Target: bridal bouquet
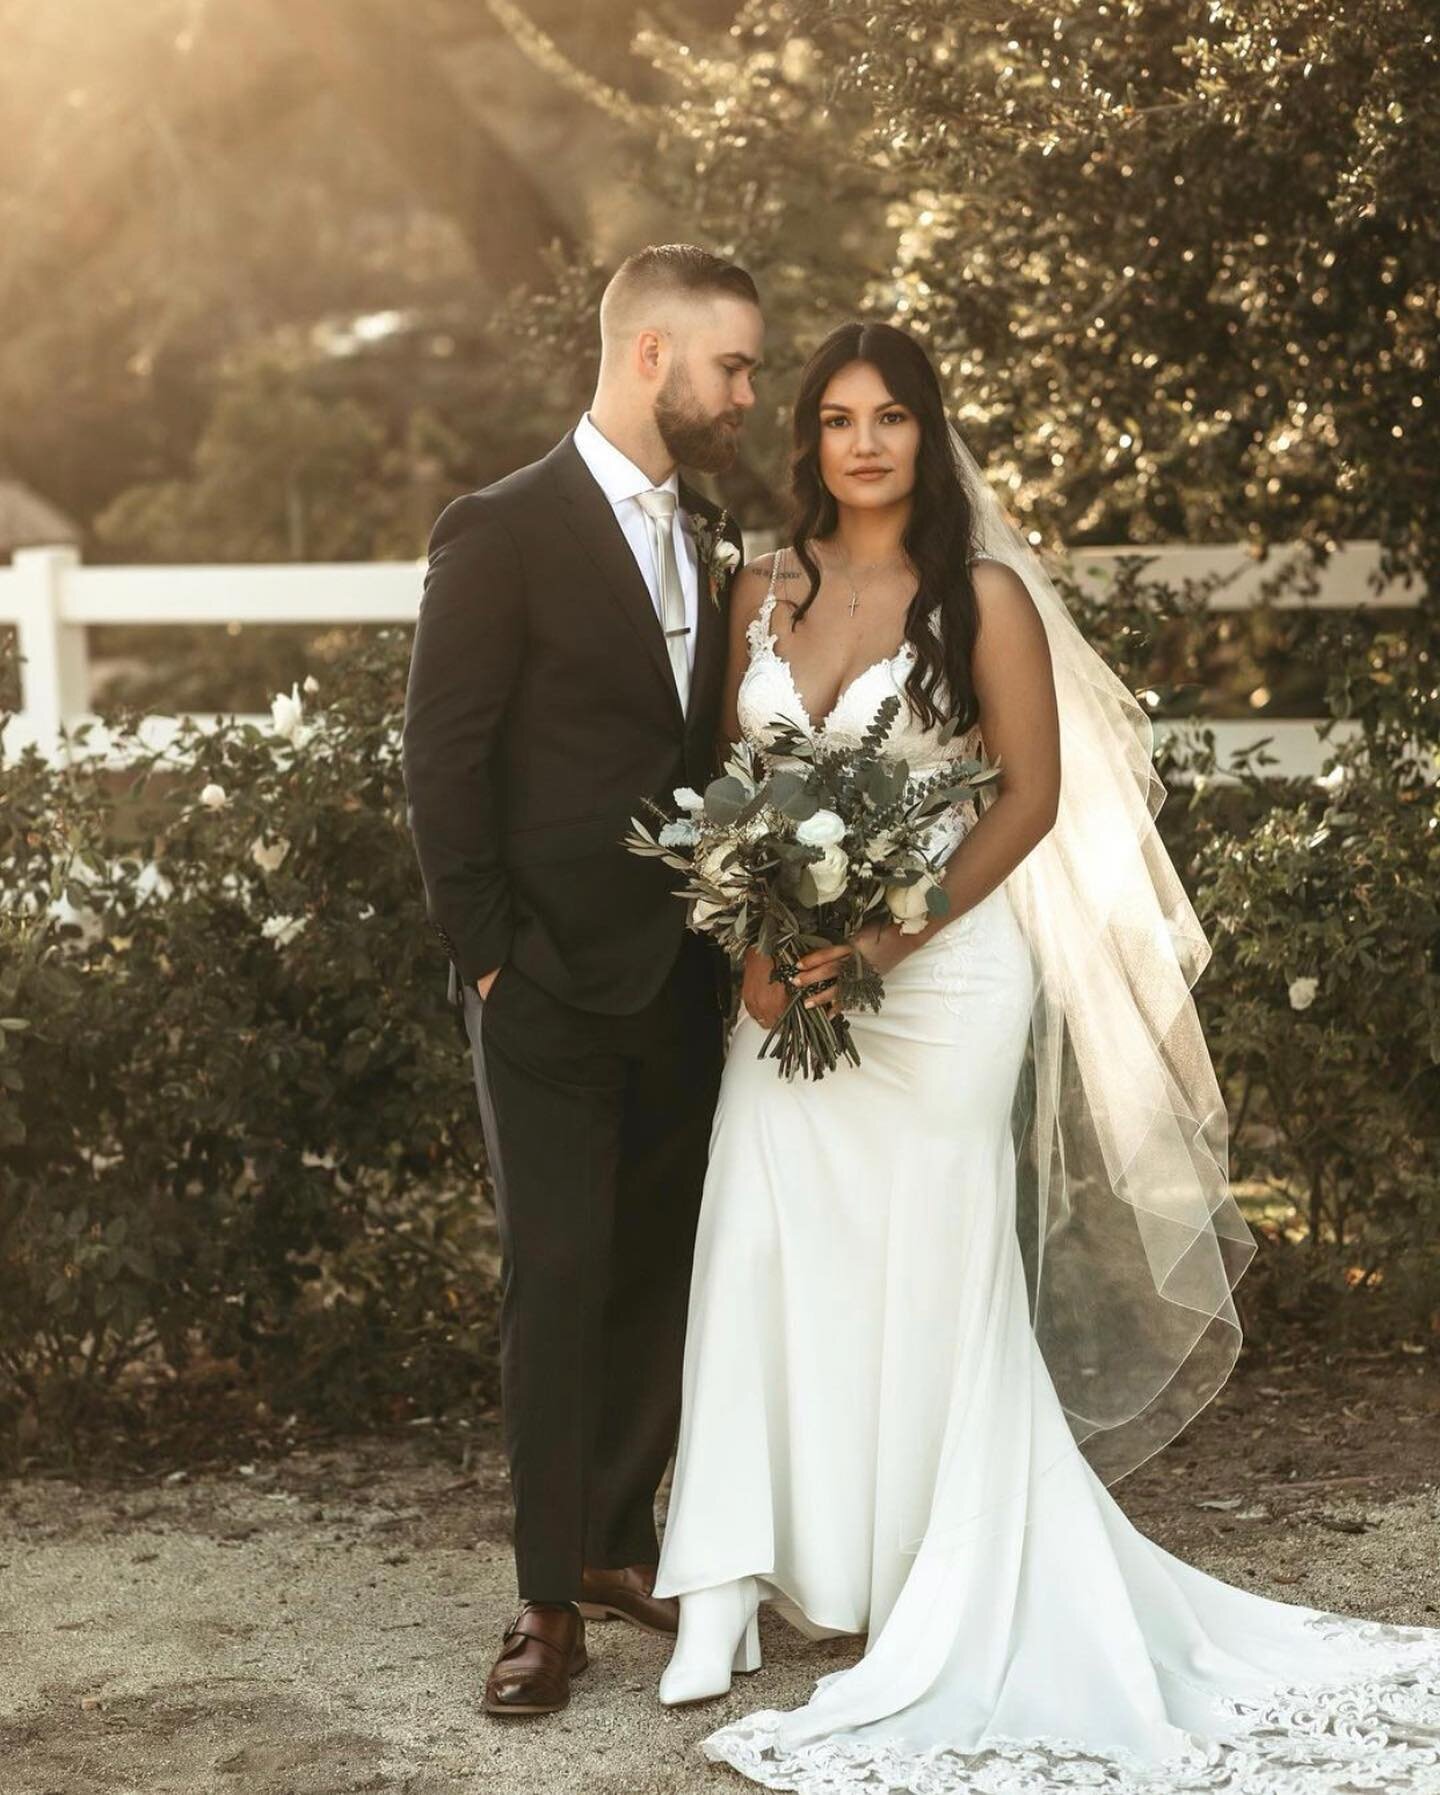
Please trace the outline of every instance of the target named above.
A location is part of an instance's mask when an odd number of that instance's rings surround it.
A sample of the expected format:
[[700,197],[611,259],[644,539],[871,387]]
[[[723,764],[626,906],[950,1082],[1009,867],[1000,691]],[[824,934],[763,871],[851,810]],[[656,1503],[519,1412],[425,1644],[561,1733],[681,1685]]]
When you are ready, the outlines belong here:
[[[624,845],[687,874],[688,927],[715,939],[737,964],[751,947],[774,960],[773,977],[788,983],[805,954],[850,940],[865,923],[884,916],[911,934],[948,912],[948,899],[939,882],[938,824],[946,812],[998,777],[999,766],[979,759],[955,760],[940,774],[911,778],[907,763],[880,753],[901,701],[893,696],[883,704],[856,748],[821,747],[788,721],[774,725],[771,753],[796,764],[768,770],[764,758],[748,742],[735,746],[723,771],[702,795],[684,787],[674,794],[680,814],[672,819],[657,805],[646,804],[660,824],[657,834],[635,818]],[[805,1006],[806,989],[797,988],[759,1054],[775,1057],[784,1076],[821,1077],[844,1060],[861,1063],[843,1008],[878,1010],[884,997],[882,979],[857,952],[845,964],[839,980],[840,1014]]]

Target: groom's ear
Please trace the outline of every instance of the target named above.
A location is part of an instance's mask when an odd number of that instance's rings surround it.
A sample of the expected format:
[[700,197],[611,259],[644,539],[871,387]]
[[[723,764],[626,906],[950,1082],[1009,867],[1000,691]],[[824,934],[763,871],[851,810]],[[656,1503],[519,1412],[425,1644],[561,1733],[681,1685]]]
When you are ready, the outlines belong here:
[[657,329],[647,328],[639,333],[634,344],[638,367],[643,373],[653,376],[658,375],[663,355],[663,337]]

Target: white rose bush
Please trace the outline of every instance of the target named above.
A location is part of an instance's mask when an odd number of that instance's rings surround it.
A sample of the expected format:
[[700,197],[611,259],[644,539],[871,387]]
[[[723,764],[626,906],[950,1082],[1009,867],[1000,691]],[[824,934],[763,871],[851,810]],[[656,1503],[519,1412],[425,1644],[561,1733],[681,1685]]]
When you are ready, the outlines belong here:
[[444,954],[427,927],[393,744],[403,702],[409,639],[393,631],[334,666],[322,696],[313,678],[278,696],[268,718],[186,728],[164,748],[144,747],[131,720],[113,718],[108,735],[127,750],[123,773],[92,757],[52,766],[31,750],[0,764],[0,1473],[18,1414],[34,1413],[58,1453],[78,1429],[113,1430],[118,1413],[180,1414],[189,1363],[245,1359],[250,1408],[388,1423],[493,1399],[496,1279],[487,1272],[491,1225],[477,1189],[484,1150],[455,1017],[444,1002]]
[[[822,747],[785,722],[776,723],[773,755],[762,756],[746,743],[735,746],[720,776],[701,794],[682,787],[673,796],[680,815],[672,818],[653,805],[658,831],[635,819],[625,845],[638,855],[657,857],[686,877],[679,896],[688,906],[688,926],[717,942],[737,965],[752,947],[774,961],[774,977],[787,982],[806,953],[851,940],[868,922],[891,921],[911,935],[947,913],[948,899],[941,883],[937,824],[998,777],[1000,765],[975,758],[954,761],[942,774],[913,777],[907,764],[880,752],[900,703],[892,698],[857,747]],[[841,1063],[861,1060],[844,1010],[881,1008],[884,980],[856,953],[841,973],[841,1014],[806,1007],[798,989],[762,1045],[759,1056],[775,1058],[782,1076],[819,1079]]]

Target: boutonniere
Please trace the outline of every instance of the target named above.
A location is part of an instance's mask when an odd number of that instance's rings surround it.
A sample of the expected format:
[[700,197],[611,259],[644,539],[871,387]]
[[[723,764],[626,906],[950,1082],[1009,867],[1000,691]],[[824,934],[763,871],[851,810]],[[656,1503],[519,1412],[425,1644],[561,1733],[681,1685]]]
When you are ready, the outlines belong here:
[[698,559],[705,572],[710,600],[719,609],[721,588],[727,585],[743,559],[740,550],[723,536],[723,532],[728,521],[728,512],[723,511],[715,523],[701,513],[692,511],[688,513],[696,545]]

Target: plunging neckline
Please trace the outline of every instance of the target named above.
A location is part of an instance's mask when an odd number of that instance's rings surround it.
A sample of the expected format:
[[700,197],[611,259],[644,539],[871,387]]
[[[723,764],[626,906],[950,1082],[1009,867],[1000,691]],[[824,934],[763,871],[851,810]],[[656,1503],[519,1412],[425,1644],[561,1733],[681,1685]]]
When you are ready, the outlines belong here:
[[776,600],[775,594],[769,593],[762,607],[759,619],[766,647],[770,655],[781,667],[801,715],[806,733],[813,738],[825,735],[849,695],[867,678],[881,669],[893,668],[896,662],[913,654],[913,644],[906,637],[892,654],[876,659],[843,684],[829,709],[818,723],[813,719],[789,661],[778,649],[778,636],[771,626]]
[[774,635],[767,631],[770,653],[785,671],[786,679],[810,736],[825,735],[849,694],[864,680],[877,671],[890,667],[906,653],[910,646],[907,640],[893,655],[878,659],[862,670],[842,686],[833,704],[818,724],[813,720],[788,659],[779,653]]

